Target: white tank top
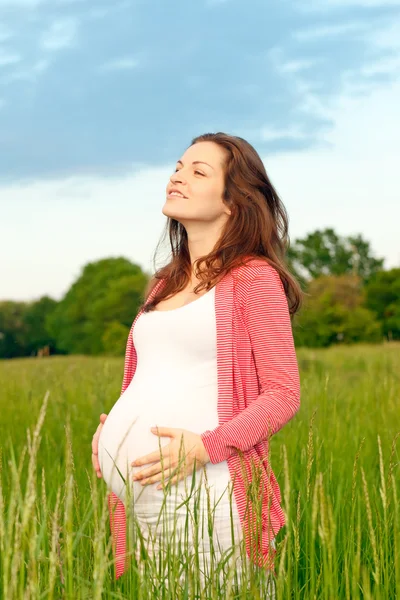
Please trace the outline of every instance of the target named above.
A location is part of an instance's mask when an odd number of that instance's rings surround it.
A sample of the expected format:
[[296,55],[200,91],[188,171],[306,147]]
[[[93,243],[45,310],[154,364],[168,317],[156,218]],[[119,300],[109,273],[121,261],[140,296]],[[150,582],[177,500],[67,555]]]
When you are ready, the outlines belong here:
[[[132,381],[111,410],[103,427],[99,442],[99,459],[103,478],[107,485],[121,500],[125,501],[125,486],[113,463],[114,459],[124,477],[128,476],[135,501],[135,510],[150,514],[158,514],[164,498],[164,491],[155,489],[159,482],[143,486],[138,482],[132,482],[133,472],[144,470],[145,466],[131,467],[130,463],[137,458],[159,449],[169,443],[170,438],[156,436],[149,430],[153,426],[183,428],[199,434],[206,430],[211,430],[218,426],[217,400],[218,396],[216,320],[215,309],[215,286],[207,292],[187,305],[171,310],[142,313],[136,323],[132,333],[137,357],[137,367]],[[229,503],[227,488],[230,478],[227,461],[215,464],[206,463],[207,483],[216,495],[211,494],[211,503],[215,502],[224,494],[223,503]],[[193,475],[189,475],[183,480],[175,484],[174,493],[179,501],[187,497]],[[196,472],[196,489],[204,479],[201,469]],[[235,511],[236,504],[232,493],[231,501]]]

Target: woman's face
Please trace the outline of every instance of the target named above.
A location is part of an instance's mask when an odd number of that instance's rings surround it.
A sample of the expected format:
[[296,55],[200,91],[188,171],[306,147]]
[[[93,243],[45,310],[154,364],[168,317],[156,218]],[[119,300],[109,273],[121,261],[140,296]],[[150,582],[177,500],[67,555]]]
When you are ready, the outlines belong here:
[[224,188],[224,168],[225,150],[215,143],[210,141],[203,141],[190,146],[176,164],[176,170],[171,176],[166,189],[166,201],[162,211],[164,215],[177,220],[185,226],[195,221],[210,222],[225,222],[230,214],[230,210],[222,199]]

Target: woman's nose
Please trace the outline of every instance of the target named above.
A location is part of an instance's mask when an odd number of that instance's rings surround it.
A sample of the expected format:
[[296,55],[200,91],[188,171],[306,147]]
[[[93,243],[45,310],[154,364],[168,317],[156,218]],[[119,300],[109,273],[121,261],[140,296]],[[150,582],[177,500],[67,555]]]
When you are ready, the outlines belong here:
[[174,172],[171,176],[170,179],[172,183],[185,183],[185,180],[181,173],[181,171],[176,171],[178,172]]

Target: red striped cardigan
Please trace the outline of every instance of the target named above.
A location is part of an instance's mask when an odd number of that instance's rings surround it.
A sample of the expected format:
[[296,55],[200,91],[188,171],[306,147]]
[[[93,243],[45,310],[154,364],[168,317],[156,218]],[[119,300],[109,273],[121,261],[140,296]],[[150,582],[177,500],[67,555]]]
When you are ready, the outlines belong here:
[[[238,510],[246,542],[246,552],[256,565],[273,569],[276,550],[269,543],[285,523],[285,517],[280,505],[281,497],[279,486],[268,461],[269,437],[279,431],[298,411],[300,404],[300,382],[287,299],[278,272],[264,260],[256,258],[226,274],[216,285],[215,304],[217,332],[218,410],[219,425],[215,429],[202,432],[201,437],[212,464],[227,460]],[[110,524],[116,556],[116,578],[120,577],[130,565],[126,553],[126,518],[124,505],[112,491],[108,497]],[[137,363],[137,357],[132,338],[132,330],[143,311],[139,311],[132,325],[127,342],[122,389],[122,394],[133,378]],[[246,490],[255,466],[258,470],[262,508],[254,541],[253,533],[256,516]],[[165,283],[162,279],[155,285],[146,302],[152,300],[156,292]]]

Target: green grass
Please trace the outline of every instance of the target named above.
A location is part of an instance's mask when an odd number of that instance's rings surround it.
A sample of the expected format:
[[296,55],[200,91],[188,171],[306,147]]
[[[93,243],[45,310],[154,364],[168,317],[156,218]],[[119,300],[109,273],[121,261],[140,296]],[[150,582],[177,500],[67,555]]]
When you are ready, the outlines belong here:
[[[6,600],[20,599],[187,598],[261,598],[260,586],[264,574],[255,569],[246,571],[241,585],[235,586],[235,572],[220,564],[225,573],[222,588],[218,587],[218,564],[213,570],[209,581],[200,587],[195,555],[189,560],[186,548],[167,547],[162,562],[148,556],[143,545],[136,560],[134,544],[140,544],[140,532],[132,521],[132,561],[130,571],[115,582],[104,481],[97,479],[91,465],[91,440],[101,412],[108,412],[119,396],[124,362],[119,358],[94,358],[73,356],[0,361],[0,598]],[[379,346],[348,346],[321,350],[299,349],[298,356],[301,373],[302,395],[300,412],[271,440],[271,464],[280,485],[287,524],[277,535],[276,580],[276,599],[394,599],[400,596],[399,457],[400,407],[400,343]]]

